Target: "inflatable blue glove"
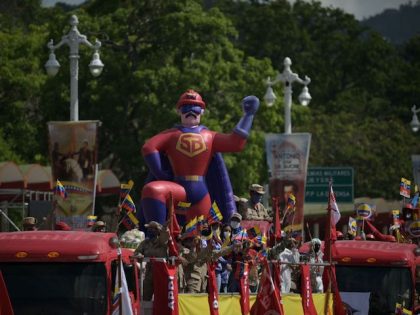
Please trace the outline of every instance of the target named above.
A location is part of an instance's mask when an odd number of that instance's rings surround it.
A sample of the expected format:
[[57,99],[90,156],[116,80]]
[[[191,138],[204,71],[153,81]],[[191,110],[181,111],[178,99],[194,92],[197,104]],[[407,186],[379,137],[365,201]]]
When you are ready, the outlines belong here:
[[238,134],[244,138],[248,137],[251,129],[254,116],[254,115],[257,111],[259,107],[259,99],[255,96],[246,96],[242,101],[242,106],[244,111],[244,115],[234,129],[234,132]]
[[242,106],[245,113],[248,114],[252,115],[256,113],[259,107],[260,103],[259,99],[255,96],[246,96],[242,101]]

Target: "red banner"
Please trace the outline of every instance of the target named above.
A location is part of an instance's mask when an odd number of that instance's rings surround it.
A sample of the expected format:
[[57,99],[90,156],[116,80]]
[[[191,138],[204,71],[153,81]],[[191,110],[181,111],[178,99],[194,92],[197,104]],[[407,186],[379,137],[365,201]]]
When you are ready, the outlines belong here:
[[251,315],[255,315],[276,314],[283,315],[284,311],[281,302],[281,297],[279,289],[275,286],[272,278],[268,264],[266,260],[263,261],[264,267],[260,281],[260,286],[257,298],[251,310]]
[[207,264],[208,266],[208,299],[210,311],[210,315],[219,315],[218,289],[215,271],[216,265],[217,263],[212,262]]
[[175,265],[168,264],[163,262],[153,261],[153,278],[154,292],[153,315],[178,315],[179,312],[178,307],[178,287],[176,273],[177,275],[177,270]]
[[[334,310],[334,314],[339,315],[345,315],[346,313],[344,309],[344,305],[341,298],[337,283],[335,270],[335,266],[331,266],[327,266],[324,271],[323,276],[324,287],[327,288],[327,298],[329,298],[329,295],[331,291],[333,294]],[[329,285],[331,282],[331,290],[329,290]]]
[[240,303],[241,307],[242,315],[248,315],[250,310],[250,301],[249,297],[250,293],[249,288],[249,283],[248,278],[249,272],[248,263],[244,263],[244,268],[243,275],[240,279]]
[[14,313],[11,302],[9,298],[8,291],[1,272],[0,273],[0,315],[13,315]]
[[312,291],[310,275],[310,270],[309,265],[304,264],[306,265],[301,265],[301,289],[302,305],[304,313],[304,315],[317,315],[317,312],[313,302]]
[[280,262],[273,262],[272,265],[273,281],[275,286],[280,293],[281,291],[281,266]]

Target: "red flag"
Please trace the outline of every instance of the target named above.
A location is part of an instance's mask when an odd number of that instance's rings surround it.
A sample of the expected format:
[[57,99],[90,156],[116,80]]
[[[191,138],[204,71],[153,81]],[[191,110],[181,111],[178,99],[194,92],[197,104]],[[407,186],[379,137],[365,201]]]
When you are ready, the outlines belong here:
[[[326,283],[331,283],[331,291],[333,294],[333,301],[334,307],[333,305],[334,310],[333,314],[338,315],[344,315],[346,314],[343,302],[342,301],[338,287],[336,277],[335,267],[336,266],[332,265],[330,266],[326,266],[323,276],[324,284],[324,288]],[[330,291],[328,287],[327,286],[328,290],[327,295],[327,299],[329,299],[328,295],[329,295]]]
[[178,250],[175,242],[177,238],[181,231],[179,224],[178,224],[174,209],[174,205],[173,200],[172,193],[170,193],[169,204],[169,229],[170,237],[168,242],[168,246],[169,256],[178,256]]
[[281,237],[281,227],[279,210],[279,206],[278,201],[279,201],[278,197],[275,197],[271,200],[273,200],[273,204],[275,211],[275,227],[274,232],[275,230],[274,236],[276,240],[279,240]]
[[3,278],[1,271],[0,272],[0,315],[13,315],[14,313],[6,285]]
[[302,314],[307,315],[317,315],[317,313],[313,300],[311,282],[309,265],[305,264],[306,265],[301,265],[300,270],[301,268],[301,289],[302,305],[304,313]]
[[250,310],[250,303],[249,294],[250,296],[249,287],[248,274],[249,272],[248,263],[244,263],[243,275],[240,278],[240,303],[241,307],[242,315],[248,315]]
[[164,262],[152,261],[153,267],[153,278],[154,294],[153,311],[153,315],[179,315],[178,304],[178,296],[177,269],[175,265],[168,264]]
[[272,278],[270,273],[270,269],[268,265],[267,260],[263,260],[264,269],[261,276],[260,281],[260,285],[257,297],[255,302],[251,310],[251,315],[255,315],[276,314],[283,315],[284,313],[283,307],[281,303],[281,297],[279,289],[275,286]]
[[336,250],[334,244],[337,239],[336,235],[336,231],[334,219],[332,213],[333,209],[336,205],[334,194],[332,190],[332,184],[330,183],[329,195],[328,200],[327,217],[326,224],[324,244],[324,259],[330,263],[332,260],[332,256],[334,256]]
[[336,251],[335,242],[337,240],[336,235],[336,230],[335,226],[336,222],[336,218],[333,217],[332,211],[338,210],[332,188],[332,183],[330,182],[329,194],[328,203],[328,211],[325,237],[324,244],[324,255],[325,259],[330,265],[326,267],[323,274],[323,278],[324,288],[326,288],[329,295],[330,291],[334,294],[334,314],[339,315],[344,315],[345,313],[343,304],[341,298],[336,279],[335,272],[335,267],[332,263],[332,258],[336,255]]
[[208,267],[208,299],[210,311],[210,315],[219,315],[219,306],[218,297],[217,282],[216,277],[215,270],[217,263],[211,262],[212,263],[207,263]]
[[273,281],[276,288],[281,292],[281,265],[279,261],[275,261],[277,262],[273,262],[272,265]]
[[181,233],[181,229],[178,223],[174,209],[174,205],[172,193],[170,193],[169,216],[170,223],[169,226],[170,230],[174,237],[176,237]]

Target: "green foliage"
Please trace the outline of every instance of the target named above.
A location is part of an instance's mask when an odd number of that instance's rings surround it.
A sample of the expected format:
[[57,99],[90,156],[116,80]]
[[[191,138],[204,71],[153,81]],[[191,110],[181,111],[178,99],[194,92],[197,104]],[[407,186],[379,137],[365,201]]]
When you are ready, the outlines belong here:
[[[180,122],[174,107],[179,95],[189,88],[198,89],[208,106],[202,122],[211,129],[222,132],[230,132],[243,114],[239,103],[244,96],[254,94],[262,100],[266,88],[264,80],[282,70],[284,57],[289,56],[293,62],[292,69],[303,76],[308,75],[313,79],[309,87],[313,100],[309,107],[292,105],[293,132],[312,132],[311,154],[309,162],[311,166],[354,166],[356,196],[398,198],[399,177],[411,177],[410,155],[420,150],[415,135],[411,134],[408,124],[411,118],[410,108],[418,96],[420,88],[420,37],[413,38],[404,46],[396,48],[376,33],[360,25],[353,17],[340,10],[322,7],[320,2],[295,1],[293,5],[285,0],[261,1],[205,1],[205,7],[200,0],[134,0],[128,1],[92,0],[77,8],[42,8],[39,1],[12,1],[0,16],[0,158],[28,163],[48,161],[46,122],[67,120],[69,116],[69,73],[68,46],[55,51],[62,68],[55,78],[47,78],[43,66],[48,58],[47,41],[52,38],[56,44],[69,29],[68,20],[72,13],[79,17],[79,30],[92,42],[97,38],[102,42],[101,57],[105,67],[101,76],[92,79],[88,67],[92,52],[87,46],[80,49],[79,72],[79,115],[81,120],[98,120],[102,121],[99,158],[103,167],[111,167],[122,180],[134,179],[139,190],[147,172],[139,150],[144,142],[153,135]],[[243,153],[224,155],[236,194],[245,195],[250,182],[268,183],[268,174],[264,146],[264,133],[283,133],[284,119],[281,86],[275,86],[278,100],[271,108],[262,103],[254,123],[253,132]],[[295,101],[301,87],[296,83],[293,97]]]

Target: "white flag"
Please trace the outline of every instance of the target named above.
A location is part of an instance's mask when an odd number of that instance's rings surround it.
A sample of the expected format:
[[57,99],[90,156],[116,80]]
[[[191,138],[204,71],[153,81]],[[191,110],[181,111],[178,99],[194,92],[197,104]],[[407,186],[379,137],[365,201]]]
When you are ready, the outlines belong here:
[[332,216],[331,221],[334,225],[335,226],[339,220],[341,216],[336,200],[335,195],[333,191],[332,185],[331,184],[330,193],[330,205]]
[[[133,313],[128,287],[124,270],[122,260],[120,260],[120,265],[117,269],[115,281],[117,292],[114,292],[113,307],[114,305],[112,315],[119,315],[119,309],[120,305],[119,303],[119,299],[122,299],[121,304],[122,310],[122,314],[125,315],[133,315]],[[121,286],[122,287],[118,288],[119,283],[118,280],[118,275],[120,270],[121,272]]]

